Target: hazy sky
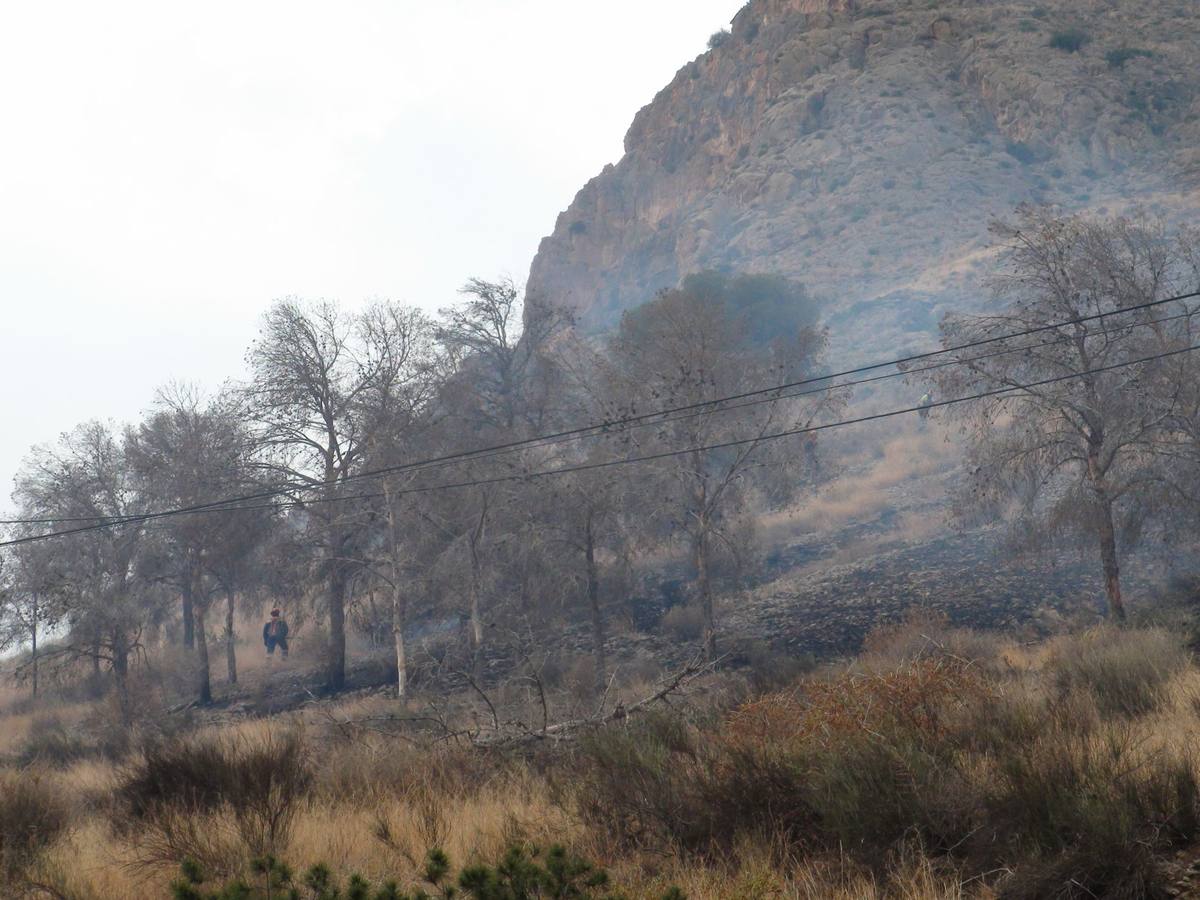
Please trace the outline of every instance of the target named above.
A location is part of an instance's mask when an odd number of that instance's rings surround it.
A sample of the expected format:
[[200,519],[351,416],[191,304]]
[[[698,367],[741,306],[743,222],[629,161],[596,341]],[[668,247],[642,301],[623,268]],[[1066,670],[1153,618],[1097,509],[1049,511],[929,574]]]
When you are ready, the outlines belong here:
[[585,181],[621,156],[622,138],[633,116],[740,6],[738,0],[612,0],[604,4],[538,0],[400,0],[369,2],[48,3],[4,3],[0,15],[0,260],[0,510],[8,508],[11,479],[27,449],[91,417],[130,420],[147,407],[155,387],[173,378],[213,385],[241,371],[243,353],[268,302],[284,295],[336,298],[351,303],[382,296],[435,309],[455,300],[455,290],[469,275],[525,277],[538,242]]

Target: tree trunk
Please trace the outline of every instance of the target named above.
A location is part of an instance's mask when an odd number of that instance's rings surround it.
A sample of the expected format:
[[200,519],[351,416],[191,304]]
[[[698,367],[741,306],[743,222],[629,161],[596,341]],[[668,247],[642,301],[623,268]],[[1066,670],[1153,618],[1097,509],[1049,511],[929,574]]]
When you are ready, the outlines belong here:
[[1121,592],[1119,566],[1113,517],[1113,503],[1105,481],[1106,468],[1101,464],[1101,450],[1103,446],[1103,430],[1098,429],[1089,440],[1087,467],[1087,477],[1098,506],[1097,535],[1099,541],[1102,566],[1104,574],[1109,617],[1122,624],[1127,620]]
[[1109,616],[1120,623],[1124,623],[1127,618],[1122,596],[1119,565],[1114,528],[1112,503],[1105,498],[1101,502],[1098,526],[1098,533],[1108,606]]
[[480,553],[479,552],[487,520],[489,505],[489,496],[485,491],[480,494],[480,510],[476,524],[469,536],[469,546],[471,567],[469,595],[469,613],[470,645],[473,676],[478,682],[482,673],[482,645],[484,641],[484,632],[481,610],[482,579]]
[[91,657],[92,667],[90,693],[94,698],[98,698],[101,694],[102,683],[101,670],[101,638],[98,629],[93,636]]
[[472,547],[472,565],[469,595],[469,631],[471,660],[473,676],[478,680],[482,670],[482,647],[484,635],[481,613],[481,582],[477,555]]
[[130,725],[132,721],[132,709],[130,699],[128,681],[128,648],[122,635],[114,633],[112,644],[112,667],[122,721],[126,725]]
[[[392,609],[392,631],[397,671],[397,699],[405,699],[407,683],[406,652],[403,635],[406,616],[406,598],[402,589],[402,569],[400,555],[400,531],[397,510],[393,502],[390,483],[384,482],[384,492],[387,511],[390,543],[391,591]],[[374,610],[374,590],[371,591],[372,605]]]
[[203,705],[208,705],[212,703],[212,696],[210,672],[210,666],[205,618],[207,610],[207,604],[197,602],[194,606],[195,628],[195,639],[197,654],[197,674],[198,702]]
[[703,621],[703,644],[705,660],[710,663],[716,656],[714,608],[710,577],[709,542],[706,527],[702,524],[694,539],[695,564],[697,571],[697,590]]
[[39,684],[39,674],[38,667],[39,663],[38,654],[38,624],[36,606],[31,630],[31,669],[32,695],[35,700],[38,696]]
[[192,583],[192,574],[190,570],[185,573],[181,595],[183,627],[183,644],[186,649],[194,649],[195,645],[194,620],[194,599]]
[[401,588],[397,583],[392,588],[392,628],[397,669],[397,697],[401,699],[405,698],[407,677],[406,664],[406,653],[403,634],[405,617],[405,603]]
[[607,681],[605,645],[605,631],[599,596],[599,584],[598,569],[595,558],[595,538],[593,526],[593,517],[590,510],[586,522],[586,545],[587,589],[592,628],[594,680],[594,689],[597,697],[603,696]]
[[236,684],[238,680],[237,672],[236,651],[235,616],[235,595],[233,589],[228,589],[226,593],[225,642],[228,680],[230,684]]
[[334,560],[332,564],[329,589],[329,613],[330,621],[327,686],[333,692],[341,691],[345,687],[346,673],[345,607],[347,584],[347,574],[345,566],[341,561]]

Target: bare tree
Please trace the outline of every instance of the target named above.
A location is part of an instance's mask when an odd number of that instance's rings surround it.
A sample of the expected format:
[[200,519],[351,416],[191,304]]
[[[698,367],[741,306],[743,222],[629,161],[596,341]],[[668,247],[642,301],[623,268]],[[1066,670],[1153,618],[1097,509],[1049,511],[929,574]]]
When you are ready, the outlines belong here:
[[1133,307],[1170,298],[1196,283],[1162,223],[1141,217],[1105,220],[1059,216],[1045,210],[1023,209],[1015,223],[993,226],[1007,253],[1007,270],[994,284],[1001,310],[985,315],[949,315],[942,324],[943,343],[948,347],[1031,329],[1045,329],[1033,335],[954,353],[955,365],[939,369],[934,379],[943,398],[989,393],[993,395],[951,408],[967,437],[972,504],[1014,517],[1027,537],[1066,530],[1091,537],[1100,557],[1109,614],[1119,621],[1126,617],[1120,577],[1119,540],[1123,522],[1136,518],[1140,498],[1161,483],[1160,450],[1181,409],[1180,387],[1185,385],[1183,355],[1153,361],[1152,356],[1173,351],[1194,330],[1188,305],[1173,302],[1141,310]]
[[[370,309],[364,323],[372,334],[380,361],[380,376],[363,396],[368,418],[368,459],[372,469],[399,465],[418,453],[438,417],[435,401],[444,377],[443,358],[437,351],[432,323],[418,310],[391,306]],[[415,501],[411,501],[403,489],[414,484],[420,473],[383,477],[382,528],[378,540],[364,550],[364,561],[369,564],[374,577],[385,582],[390,600],[391,630],[397,670],[397,697],[405,698],[407,690],[407,653],[403,635],[408,616],[408,595],[414,582],[416,550],[423,543],[414,533],[424,525],[417,520]]]
[[[239,495],[253,486],[249,466],[251,442],[232,395],[209,400],[195,387],[175,384],[159,390],[153,411],[139,426],[128,431],[125,450],[145,496],[158,508],[193,507]],[[260,511],[218,509],[164,519],[155,534],[160,551],[147,574],[172,583],[179,589],[183,602],[185,634],[194,636],[198,702],[208,704],[212,699],[207,618],[212,602],[223,587],[228,602],[226,648],[231,680],[236,680],[236,665],[232,658],[232,577],[239,561],[252,551],[264,518]],[[212,576],[218,572],[224,576],[220,583]]]
[[[113,674],[124,718],[132,717],[127,680],[132,656],[138,651],[143,627],[156,616],[159,597],[135,578],[135,567],[145,534],[143,525],[135,522],[73,535],[69,549],[56,554],[56,577],[61,579],[68,633],[57,653],[92,659],[95,674],[106,660]],[[123,446],[111,428],[99,422],[89,422],[64,435],[56,447],[36,447],[19,474],[15,496],[25,518],[82,518],[98,522],[118,522],[144,512],[145,497],[139,492]]]
[[354,502],[345,488],[347,479],[362,467],[370,438],[370,423],[377,414],[378,397],[396,392],[390,381],[408,374],[396,362],[397,329],[408,314],[389,304],[380,304],[354,316],[329,303],[306,306],[290,300],[277,303],[265,316],[262,335],[248,354],[255,375],[247,393],[259,427],[258,439],[266,464],[287,483],[303,489],[297,496],[306,506],[323,563],[329,621],[328,685],[333,691],[344,687],[346,670],[346,608],[348,583],[360,561],[372,514],[370,505]]
[[625,435],[631,451],[685,451],[647,465],[642,506],[660,510],[671,533],[685,535],[695,570],[695,599],[704,621],[704,649],[710,660],[716,652],[713,565],[719,553],[739,553],[755,504],[767,488],[780,497],[799,484],[807,457],[792,446],[764,439],[773,432],[802,427],[842,401],[834,391],[802,397],[767,396],[761,404],[733,409],[701,405],[715,398],[793,381],[817,370],[826,337],[816,326],[816,304],[801,285],[771,276],[729,276],[709,272],[686,279],[681,288],[664,292],[652,302],[625,314],[608,347],[608,396],[613,399],[613,415],[701,404],[686,415],[665,418],[652,427],[633,429]]
[[[22,675],[28,678],[33,698],[39,695],[41,639],[47,631],[55,626],[62,615],[63,597],[63,580],[55,574],[53,549],[43,544],[27,544],[13,548],[6,557],[0,557],[0,651],[16,648],[27,648],[28,660],[22,666]],[[21,531],[15,531],[12,536],[21,536]]]
[[[441,310],[437,337],[454,370],[443,381],[439,401],[444,410],[447,424],[440,437],[442,447],[464,450],[524,438],[538,431],[551,410],[548,350],[570,320],[566,313],[524,296],[510,280],[495,282],[472,279],[461,291],[465,299],[459,306]],[[492,483],[442,498],[439,518],[445,531],[456,536],[443,546],[447,558],[463,560],[466,572],[458,572],[454,566],[439,567],[465,579],[466,615],[472,664],[478,670],[485,637],[485,594],[488,589],[490,553],[506,528],[494,533],[493,522],[505,519],[507,502],[515,495],[512,490]],[[483,461],[467,461],[455,467],[460,480],[519,471],[523,460],[519,454],[509,454]]]

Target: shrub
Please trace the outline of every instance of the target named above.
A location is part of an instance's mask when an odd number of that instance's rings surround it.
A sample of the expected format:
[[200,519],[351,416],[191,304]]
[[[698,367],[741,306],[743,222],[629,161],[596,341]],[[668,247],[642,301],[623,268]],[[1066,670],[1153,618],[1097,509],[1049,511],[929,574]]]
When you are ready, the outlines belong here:
[[1030,898],[1062,895],[1069,885],[1083,896],[1159,896],[1156,853],[1193,839],[1197,832],[1200,795],[1192,759],[1164,751],[1147,759],[1132,737],[1115,732],[1099,740],[1060,731],[1028,745],[1013,744],[997,762],[997,777],[992,780],[985,804],[987,829],[975,835],[975,852],[989,860],[1004,859],[1020,861],[1003,887],[1003,896]]
[[1035,151],[1025,143],[1021,142],[1010,141],[1006,145],[1005,149],[1008,154],[1024,165],[1031,165],[1037,161],[1037,155]]
[[1107,52],[1105,58],[1110,68],[1122,69],[1129,60],[1139,58],[1151,58],[1155,55],[1150,51],[1138,48],[1120,47]]
[[55,841],[67,828],[69,821],[69,810],[61,793],[41,775],[28,769],[12,773],[0,773],[0,881],[16,876],[35,860],[42,850]]
[[1052,684],[1063,694],[1072,691],[1084,691],[1093,698],[1100,713],[1105,717],[1121,716],[1134,717],[1157,710],[1166,699],[1170,678],[1190,663],[1187,653],[1169,633],[1158,629],[1120,630],[1106,628],[1088,632],[1081,636],[1059,642],[1048,664],[1048,673]]
[[744,663],[747,668],[750,687],[757,695],[781,690],[791,686],[801,677],[816,668],[816,659],[810,654],[797,654],[791,651],[777,650],[765,641],[750,641],[743,645],[731,661]]
[[257,742],[227,738],[174,740],[146,747],[138,760],[125,768],[114,796],[118,826],[136,826],[148,863],[191,856],[209,862],[224,858],[229,844],[214,832],[214,817],[229,816],[240,842],[261,856],[285,845],[299,805],[308,792],[314,776],[307,748],[300,733],[273,731]]
[[679,640],[688,641],[698,640],[703,635],[704,623],[702,611],[697,607],[690,605],[679,605],[670,609],[662,618],[662,625],[667,632]]
[[726,44],[731,39],[731,33],[728,29],[723,29],[712,34],[708,40],[708,49],[715,50]]
[[1071,53],[1079,52],[1090,40],[1090,36],[1085,32],[1079,29],[1069,29],[1062,31],[1055,32],[1051,37],[1049,44],[1051,48]]
[[626,726],[605,728],[585,737],[580,744],[580,756],[575,771],[574,793],[580,818],[618,844],[627,847],[664,847],[674,842],[691,848],[703,844],[708,836],[705,811],[696,791],[695,773],[700,763],[698,737],[679,716],[654,713]]
[[92,755],[96,752],[79,734],[77,730],[68,730],[56,716],[39,716],[32,720],[26,738],[16,753],[17,765],[26,766],[37,764],[61,767]]
[[[388,880],[375,887],[359,875],[351,875],[344,887],[327,866],[317,863],[301,877],[301,884],[313,900],[435,900],[461,896],[478,900],[535,900],[555,898],[582,900],[616,899],[617,895],[608,893],[609,877],[604,870],[556,845],[543,854],[537,847],[512,846],[498,863],[472,865],[461,870],[456,878],[452,877],[450,860],[442,850],[432,849],[426,857],[423,875],[425,886],[411,893],[401,891],[396,880]],[[218,892],[207,892],[203,886],[207,879],[201,867],[191,862],[183,864],[182,877],[171,886],[176,900],[249,900],[271,897],[298,898],[303,896],[290,869],[272,856],[253,862],[254,877],[251,883],[238,878]],[[687,900],[679,890],[672,887],[662,900]]]

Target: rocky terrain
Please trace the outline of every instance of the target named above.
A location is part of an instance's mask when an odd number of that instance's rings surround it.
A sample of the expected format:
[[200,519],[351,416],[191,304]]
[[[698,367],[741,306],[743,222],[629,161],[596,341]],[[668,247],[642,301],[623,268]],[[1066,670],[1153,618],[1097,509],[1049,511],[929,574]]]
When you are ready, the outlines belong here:
[[1200,209],[1200,18],[1193,0],[750,0],[734,18],[731,32],[686,66],[636,117],[626,137],[624,157],[585,185],[542,244],[527,281],[530,295],[572,307],[585,330],[601,333],[621,315],[689,272],[710,268],[776,272],[801,279],[828,297],[834,354],[847,359],[889,355],[927,341],[944,309],[986,303],[985,278],[992,270],[987,224],[1025,202],[1058,204],[1068,209],[1116,210],[1141,203],[1182,219]]

